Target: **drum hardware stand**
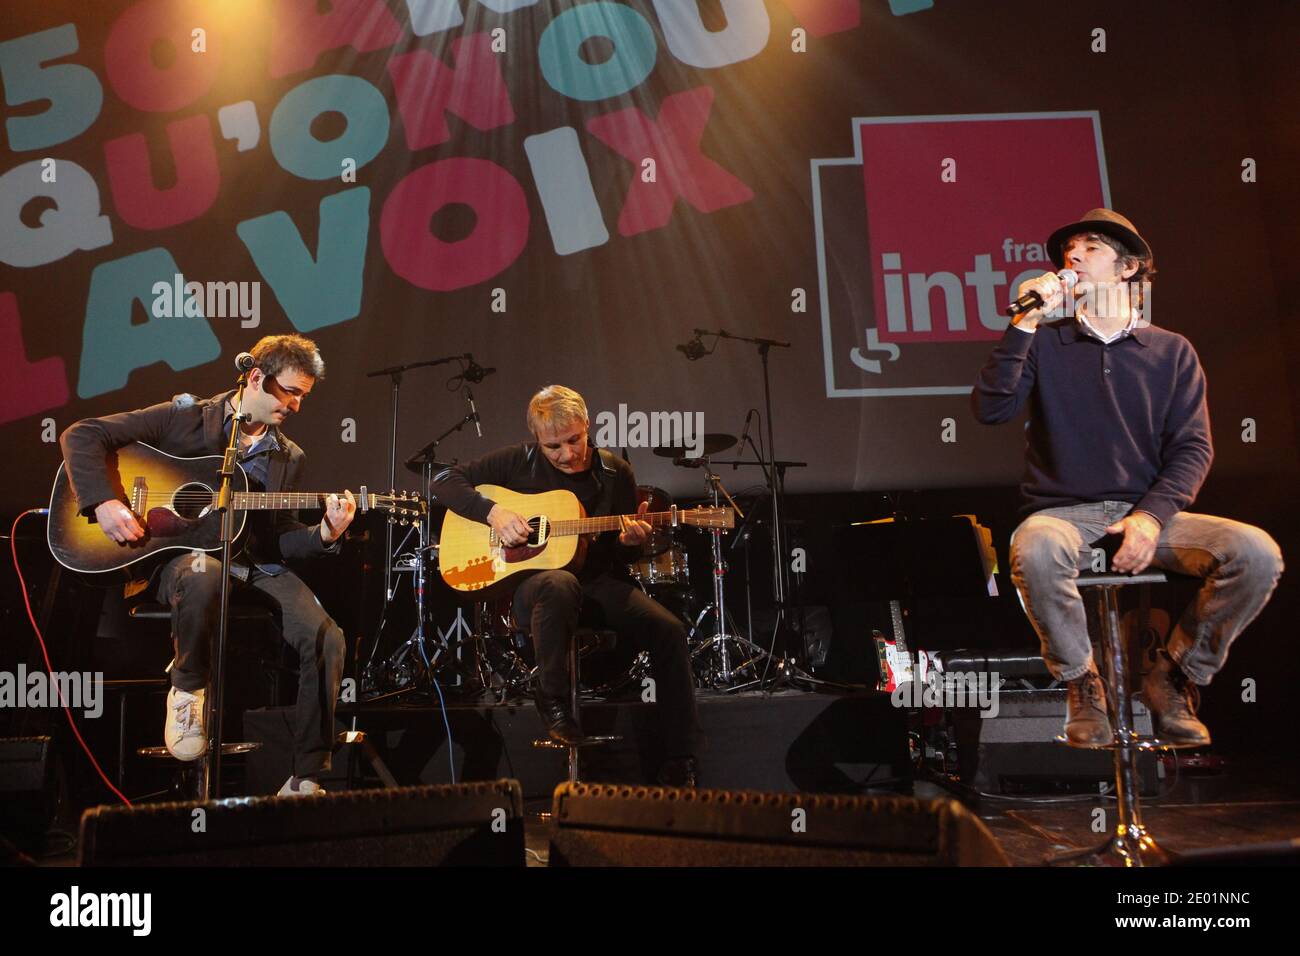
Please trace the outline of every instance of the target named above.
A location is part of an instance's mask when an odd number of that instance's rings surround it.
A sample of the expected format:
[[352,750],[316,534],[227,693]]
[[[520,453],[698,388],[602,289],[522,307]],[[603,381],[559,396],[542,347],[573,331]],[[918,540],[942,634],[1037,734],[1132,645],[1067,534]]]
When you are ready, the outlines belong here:
[[[714,620],[713,631],[691,654],[693,660],[711,652],[716,655],[716,666],[711,660],[701,676],[709,686],[734,690],[737,675],[747,671],[756,672],[756,664],[767,656],[767,652],[757,644],[732,632],[734,622],[726,608],[724,580],[727,569],[727,563],[723,553],[721,528],[710,528],[709,532],[711,540],[713,602],[701,611],[691,631],[691,636],[696,637],[705,618],[712,614]],[[743,519],[744,513],[726,490],[720,476],[713,471],[709,460],[706,455],[702,461],[713,507],[719,507],[722,495]],[[733,666],[731,651],[732,645],[751,657]]]
[[[456,624],[468,630],[461,615],[445,636],[433,628],[440,638],[430,657],[430,642],[426,630],[427,617],[426,596],[427,570],[437,559],[438,544],[434,539],[431,506],[415,526],[418,536],[418,545],[412,574],[416,603],[416,621],[413,633],[379,668],[384,675],[397,673],[397,694],[409,693],[424,683],[431,692],[435,672],[439,666],[456,666],[456,686],[461,686],[464,675],[458,659],[451,656],[447,637],[454,632],[459,634]],[[406,469],[420,472],[423,498],[430,507],[434,499],[432,485],[435,471],[450,466],[435,459],[437,447],[448,436],[477,421],[477,413],[464,416],[404,462]],[[395,485],[395,458],[398,394],[402,372],[411,368],[438,365],[454,361],[473,361],[469,354],[464,354],[370,372],[368,376],[387,374],[393,379],[392,442],[390,448],[390,473]],[[392,529],[394,522],[390,520],[386,541],[384,617],[394,593],[392,583],[392,572],[409,570],[396,567],[392,546]],[[396,694],[384,693],[380,698],[390,698]],[[382,636],[376,633],[376,648]]]
[[[771,467],[759,457],[770,492],[772,515],[773,593],[776,612],[776,625],[772,637],[772,645],[765,650],[766,666],[760,683],[768,684],[767,668],[774,660],[778,661],[777,673],[767,689],[771,690],[792,679],[814,680],[793,663],[775,653],[785,615],[792,609],[786,573],[786,532],[784,514],[784,475],[787,465],[802,466],[806,463],[778,461],[775,448],[770,379],[769,355],[772,348],[791,348],[791,343],[772,339],[734,335],[722,329],[713,331],[695,328],[693,341],[678,348],[690,359],[697,359],[716,350],[717,340],[726,339],[755,345],[761,360],[763,375],[765,419],[767,435],[766,449]],[[706,349],[700,341],[703,336],[715,336],[713,348]]]
[[[400,389],[403,372],[417,368],[437,366],[455,361],[464,362],[473,362],[469,352],[461,355],[453,355],[440,358],[397,365],[365,373],[366,377],[390,376],[391,385],[391,405],[389,458],[390,468],[390,489],[396,487],[396,453]],[[393,597],[392,578],[393,549],[392,544],[392,526],[390,523],[386,536],[386,557],[384,587],[384,608],[386,609]],[[430,500],[427,495],[426,487],[426,501]]]

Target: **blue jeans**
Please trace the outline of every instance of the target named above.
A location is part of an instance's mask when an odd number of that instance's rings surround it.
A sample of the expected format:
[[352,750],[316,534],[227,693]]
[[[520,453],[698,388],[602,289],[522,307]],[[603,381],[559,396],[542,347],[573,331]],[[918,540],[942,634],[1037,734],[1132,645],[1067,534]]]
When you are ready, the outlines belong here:
[[[1179,512],[1161,530],[1151,568],[1202,578],[1202,587],[1168,637],[1167,652],[1193,682],[1206,686],[1223,666],[1232,643],[1268,602],[1284,567],[1277,542],[1260,528],[1223,518]],[[1027,517],[1012,535],[1010,547],[1011,574],[1027,616],[1040,637],[1043,659],[1058,680],[1072,680],[1090,670],[1092,655],[1084,608],[1075,582],[1079,571],[1093,567],[1092,545],[1106,535],[1105,528],[1124,517],[1134,507],[1127,502],[1104,501],[1044,509]]]

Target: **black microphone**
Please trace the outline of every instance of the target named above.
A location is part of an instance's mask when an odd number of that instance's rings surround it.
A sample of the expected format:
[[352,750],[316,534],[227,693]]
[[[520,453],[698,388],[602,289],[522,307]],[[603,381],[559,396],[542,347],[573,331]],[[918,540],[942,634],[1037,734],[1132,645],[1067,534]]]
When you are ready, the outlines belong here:
[[698,335],[687,343],[676,346],[676,350],[682,352],[687,359],[691,361],[695,361],[703,357],[707,352],[703,344]]
[[[1042,306],[1044,301],[1036,291],[1030,291],[1016,299],[1006,310],[1005,314],[1012,318]],[[1073,288],[1078,281],[1078,273],[1071,269],[1064,269],[1057,273],[1057,277],[1066,290]]]
[[[751,420],[755,413],[755,409],[750,409],[747,413],[742,434],[738,448],[738,454],[744,455],[745,442],[747,438]],[[733,460],[733,471],[737,470],[739,462],[738,460]]]
[[256,360],[252,354],[248,352],[240,352],[235,359],[235,367],[241,374],[249,371],[256,366]]
[[478,438],[482,438],[482,432],[479,418],[473,398],[472,393],[467,386],[466,391],[466,397],[470,407]]

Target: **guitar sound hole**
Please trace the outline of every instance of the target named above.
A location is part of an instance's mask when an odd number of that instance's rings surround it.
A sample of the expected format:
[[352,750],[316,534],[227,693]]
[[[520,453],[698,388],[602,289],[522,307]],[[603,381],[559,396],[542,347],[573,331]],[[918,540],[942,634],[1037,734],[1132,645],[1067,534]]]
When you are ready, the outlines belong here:
[[526,544],[531,547],[537,547],[540,543],[541,526],[543,519],[540,517],[531,517],[528,522],[530,529],[530,535]]
[[214,491],[209,487],[199,483],[189,483],[178,487],[173,494],[172,509],[183,518],[196,519],[203,517],[211,510],[214,503]]

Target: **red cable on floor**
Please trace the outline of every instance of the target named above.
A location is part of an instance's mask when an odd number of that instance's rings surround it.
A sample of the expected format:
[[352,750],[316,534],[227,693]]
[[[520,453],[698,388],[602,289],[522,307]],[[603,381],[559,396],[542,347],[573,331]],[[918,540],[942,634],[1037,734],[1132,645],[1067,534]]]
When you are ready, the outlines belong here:
[[63,698],[62,689],[55,677],[46,645],[31,608],[25,581],[21,571],[16,549],[16,531],[19,521],[25,516],[31,514],[48,514],[48,509],[30,509],[21,513],[15,518],[11,531],[11,549],[14,567],[18,578],[28,617],[40,644],[47,671],[56,690],[71,729],[81,747],[104,783],[127,807],[133,806],[128,798],[119,791],[108,778],[81,735],[71,712]]

